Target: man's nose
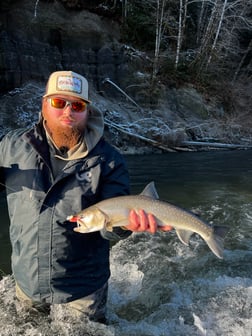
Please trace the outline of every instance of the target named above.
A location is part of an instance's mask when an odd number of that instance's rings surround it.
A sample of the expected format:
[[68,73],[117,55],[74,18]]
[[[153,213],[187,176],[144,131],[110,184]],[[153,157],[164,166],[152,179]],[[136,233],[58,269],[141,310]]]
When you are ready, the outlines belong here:
[[65,114],[71,114],[72,112],[72,106],[70,102],[67,102],[66,106],[64,107],[63,112]]

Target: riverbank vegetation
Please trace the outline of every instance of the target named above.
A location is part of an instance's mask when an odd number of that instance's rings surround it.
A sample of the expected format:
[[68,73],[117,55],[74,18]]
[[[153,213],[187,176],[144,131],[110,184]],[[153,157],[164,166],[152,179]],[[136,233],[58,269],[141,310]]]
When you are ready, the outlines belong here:
[[[128,90],[138,102],[146,107],[160,107],[160,102],[165,100],[167,93],[167,88],[174,88],[179,89],[186,86],[192,87],[202,94],[206,104],[216,103],[214,114],[207,112],[208,116],[202,114],[203,120],[194,123],[190,122],[185,126],[167,130],[167,125],[163,119],[160,123],[156,118],[156,125],[152,125],[152,130],[148,132],[148,139],[152,135],[155,141],[170,144],[175,148],[177,143],[184,144],[187,137],[191,132],[191,141],[200,139],[207,142],[214,138],[214,142],[222,141],[243,143],[250,142],[251,115],[252,37],[252,2],[241,0],[236,1],[220,0],[211,1],[207,0],[198,1],[180,0],[145,0],[127,1],[120,1],[121,9],[122,23],[121,27],[123,40],[137,49],[130,48],[131,57],[135,60],[138,68],[141,63],[142,73],[138,75],[142,78],[134,85],[136,78],[128,78]],[[194,106],[192,105],[191,117],[195,116]],[[114,1],[114,6],[118,5],[118,1]],[[150,123],[149,117],[144,122]],[[158,134],[153,130],[159,128]],[[184,117],[189,121],[188,115]],[[218,104],[222,107],[218,110]]]

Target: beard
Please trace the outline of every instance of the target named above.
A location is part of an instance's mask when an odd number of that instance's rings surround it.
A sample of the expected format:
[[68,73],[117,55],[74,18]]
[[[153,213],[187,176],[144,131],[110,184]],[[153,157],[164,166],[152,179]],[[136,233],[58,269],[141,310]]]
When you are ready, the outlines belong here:
[[80,129],[76,127],[74,128],[63,127],[59,126],[50,125],[49,126],[47,121],[44,121],[44,127],[45,125],[47,131],[55,144],[59,149],[61,151],[67,152],[67,151],[75,146],[80,140],[83,136],[83,130]]

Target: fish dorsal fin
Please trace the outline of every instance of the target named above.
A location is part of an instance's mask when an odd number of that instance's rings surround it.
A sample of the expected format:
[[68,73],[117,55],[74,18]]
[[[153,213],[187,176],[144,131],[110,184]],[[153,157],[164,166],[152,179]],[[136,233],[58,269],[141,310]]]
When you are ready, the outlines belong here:
[[146,185],[146,186],[143,191],[142,191],[140,195],[142,195],[150,197],[154,199],[159,199],[159,196],[155,187],[155,185],[153,181]]

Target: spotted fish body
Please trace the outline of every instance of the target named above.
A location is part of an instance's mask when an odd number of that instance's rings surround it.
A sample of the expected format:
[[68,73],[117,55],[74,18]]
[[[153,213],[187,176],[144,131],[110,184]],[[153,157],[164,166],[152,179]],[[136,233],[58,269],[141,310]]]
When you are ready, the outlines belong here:
[[188,245],[191,236],[194,232],[201,236],[215,255],[219,258],[223,258],[223,239],[228,229],[227,227],[217,226],[210,226],[193,213],[164,201],[160,201],[153,182],[150,182],[145,188],[143,192],[139,195],[120,196],[104,200],[82,211],[76,215],[70,216],[67,219],[72,222],[77,222],[77,226],[73,231],[84,233],[98,231],[104,228],[109,231],[113,231],[113,227],[119,226],[122,227],[127,225],[130,211],[133,209],[137,211],[142,208],[146,213],[152,213],[155,217],[158,226],[162,227],[168,225],[173,227],[182,243]]

